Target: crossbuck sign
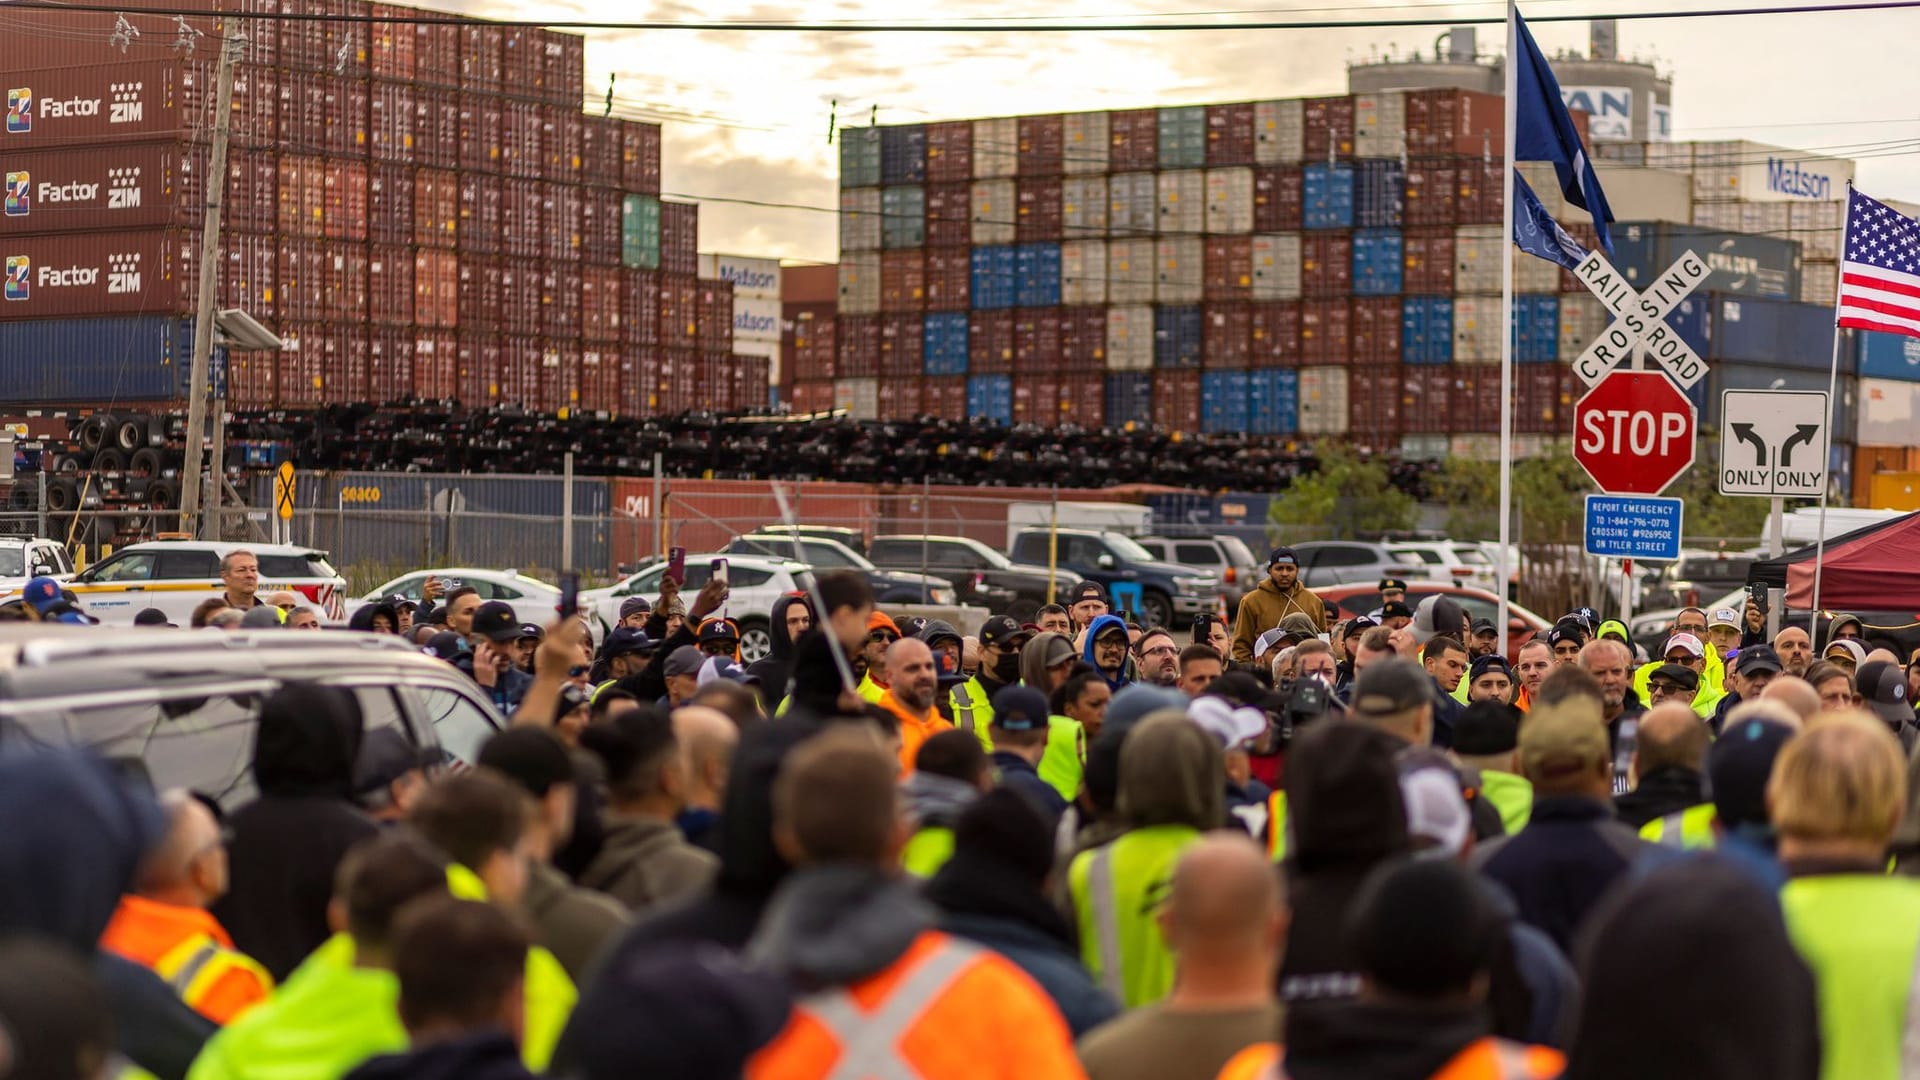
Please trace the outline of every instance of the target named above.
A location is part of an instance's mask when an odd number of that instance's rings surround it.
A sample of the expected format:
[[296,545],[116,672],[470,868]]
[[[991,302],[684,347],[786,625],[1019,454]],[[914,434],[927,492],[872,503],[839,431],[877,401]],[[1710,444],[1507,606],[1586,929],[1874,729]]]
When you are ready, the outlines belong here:
[[1615,368],[1643,349],[1684,388],[1692,388],[1706,373],[1706,364],[1665,321],[1666,315],[1709,277],[1709,268],[1695,252],[1688,250],[1643,293],[1637,292],[1596,248],[1575,268],[1575,274],[1615,317],[1615,321],[1574,362],[1574,370],[1588,386],[1595,386]]

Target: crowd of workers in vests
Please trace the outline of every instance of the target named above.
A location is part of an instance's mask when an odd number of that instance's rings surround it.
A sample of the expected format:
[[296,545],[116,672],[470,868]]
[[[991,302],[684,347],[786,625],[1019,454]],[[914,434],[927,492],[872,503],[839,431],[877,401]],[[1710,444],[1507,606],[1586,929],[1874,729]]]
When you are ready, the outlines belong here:
[[947,622],[877,610],[863,577],[833,572],[774,607],[771,655],[742,665],[724,580],[628,601],[599,645],[579,618],[532,628],[468,591],[381,607],[362,629],[407,634],[487,689],[503,716],[472,762],[453,767],[363,719],[353,692],[294,684],[264,701],[252,750],[250,802],[162,790],[82,752],[8,750],[0,767],[0,1077],[249,1080],[578,1077],[1157,1080],[1686,1077],[1872,1079],[1920,1075],[1920,781],[1913,693],[1920,666],[1867,644],[1857,619],[1767,633],[1763,611],[1685,609],[1657,654],[1642,656],[1621,624],[1578,610],[1522,642],[1442,595],[1408,605],[1405,582],[1383,581],[1378,611],[1347,620],[1299,583],[1297,559],[1282,546],[1233,619],[1144,628],[1087,581],[1025,623],[996,613],[969,636]]

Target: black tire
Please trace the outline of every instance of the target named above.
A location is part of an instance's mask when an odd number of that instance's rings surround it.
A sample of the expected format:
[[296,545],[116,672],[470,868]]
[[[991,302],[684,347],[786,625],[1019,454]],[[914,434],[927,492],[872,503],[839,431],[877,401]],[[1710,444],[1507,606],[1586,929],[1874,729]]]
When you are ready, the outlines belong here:
[[91,460],[92,471],[102,473],[117,473],[124,472],[128,465],[127,455],[120,450],[113,447],[105,447],[98,451]]
[[1165,627],[1171,626],[1172,614],[1172,606],[1169,596],[1158,591],[1148,590],[1143,593],[1139,615],[1144,626],[1152,627],[1156,626]]
[[72,455],[61,455],[54,459],[53,467],[49,471],[56,474],[65,475],[75,475],[81,471],[81,464],[79,459]]
[[77,508],[80,499],[78,482],[68,478],[61,478],[50,482],[47,489],[46,502],[48,510],[64,514]]
[[31,511],[36,509],[37,491],[34,487],[17,484],[9,491],[8,502],[9,509],[15,511]]
[[115,419],[111,414],[97,413],[83,420],[77,432],[78,440],[85,451],[92,452],[98,450],[102,445],[109,442],[115,430]]
[[160,475],[165,467],[165,459],[160,451],[149,447],[138,450],[128,459],[127,470],[131,475],[143,477],[155,477]]
[[67,537],[73,523],[73,514],[60,513],[48,515],[48,530],[51,538],[63,544],[67,543]]
[[148,418],[141,416],[122,418],[116,427],[115,444],[121,451],[129,453],[146,448],[149,444],[149,427]]
[[177,507],[178,497],[178,490],[173,482],[166,480],[153,480],[146,487],[145,499],[148,505],[164,509]]

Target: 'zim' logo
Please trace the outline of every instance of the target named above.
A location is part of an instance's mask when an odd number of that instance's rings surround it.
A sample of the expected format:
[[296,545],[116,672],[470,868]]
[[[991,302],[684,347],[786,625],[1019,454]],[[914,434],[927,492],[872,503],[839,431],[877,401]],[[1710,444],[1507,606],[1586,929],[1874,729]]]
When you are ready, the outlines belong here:
[[136,253],[127,254],[123,253],[108,256],[108,279],[107,292],[113,295],[138,293],[141,289],[141,277],[139,270],[140,255]]
[[24,301],[29,299],[30,287],[31,259],[23,254],[7,257],[5,268],[4,296],[6,301]]
[[143,104],[141,100],[143,82],[111,83],[110,90],[111,97],[109,123],[113,124],[140,123],[143,118]]
[[30,133],[32,128],[33,91],[29,88],[15,88],[8,91],[6,127],[7,133]]
[[141,190],[139,186],[140,169],[136,167],[108,169],[108,210],[121,210],[141,207]]
[[5,176],[5,200],[4,211],[6,216],[29,216],[31,208],[31,176],[29,171],[9,171]]

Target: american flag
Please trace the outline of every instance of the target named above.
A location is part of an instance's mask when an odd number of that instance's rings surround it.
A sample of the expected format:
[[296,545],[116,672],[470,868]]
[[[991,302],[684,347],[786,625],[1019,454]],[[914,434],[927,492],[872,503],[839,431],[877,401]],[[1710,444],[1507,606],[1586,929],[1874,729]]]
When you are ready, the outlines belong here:
[[1920,223],[1855,190],[1850,192],[1837,310],[1839,326],[1920,337]]

